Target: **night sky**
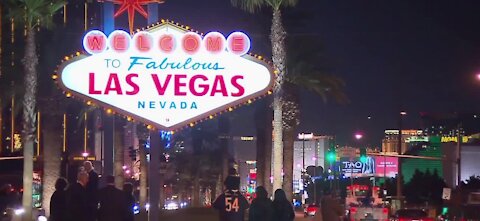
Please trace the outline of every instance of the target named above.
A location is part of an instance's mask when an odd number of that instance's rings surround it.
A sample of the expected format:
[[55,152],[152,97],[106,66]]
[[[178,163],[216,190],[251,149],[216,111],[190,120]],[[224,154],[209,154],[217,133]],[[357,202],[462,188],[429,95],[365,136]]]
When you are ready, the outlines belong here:
[[[327,59],[319,63],[327,63],[331,72],[346,81],[346,93],[350,101],[348,104],[340,105],[333,102],[323,103],[321,98],[306,91],[302,91],[301,104],[302,117],[298,132],[312,132],[323,135],[335,135],[339,144],[358,145],[353,140],[354,132],[361,132],[365,135],[362,144],[379,146],[385,129],[397,128],[398,117],[400,110],[408,111],[408,115],[404,119],[404,128],[422,128],[420,112],[444,113],[449,112],[480,112],[480,81],[475,78],[476,73],[480,73],[480,1],[476,0],[453,1],[449,0],[404,0],[400,1],[368,0],[300,0],[298,6],[284,11],[284,22],[290,36],[305,36],[314,37],[325,49],[319,52]],[[159,16],[191,27],[202,32],[219,31],[227,35],[234,31],[244,31],[251,37],[252,43],[251,51],[268,57],[272,53],[268,36],[271,14],[270,10],[263,10],[253,15],[231,6],[229,0],[167,0],[159,8]],[[255,108],[255,103],[230,113],[234,118],[232,125],[232,135],[255,135],[255,130],[253,113]],[[62,44],[70,51],[81,48],[82,4],[78,4],[78,18],[68,21],[79,23],[73,27],[79,35],[67,35],[75,37]],[[41,66],[49,73],[57,63],[59,55],[40,57],[53,61],[41,61],[52,64]],[[140,28],[147,25],[145,20],[137,13],[135,27]],[[117,19],[117,28],[126,27],[126,14]],[[50,41],[44,45],[56,45],[57,41]],[[43,45],[39,51],[48,52]],[[55,54],[65,54],[64,50]]]
[[[351,102],[340,106],[334,102],[323,103],[321,99],[308,92],[302,92],[302,122],[298,130],[320,134],[336,135],[338,144],[353,144],[353,134],[360,130],[365,136],[365,143],[380,145],[384,129],[397,127],[399,110],[404,110],[408,112],[405,122],[405,128],[421,128],[419,112],[475,112],[479,107],[477,95],[480,91],[480,83],[475,81],[475,73],[480,70],[480,25],[480,1],[471,0],[453,1],[443,0],[429,1],[419,0],[397,1],[371,0],[300,0],[300,4],[284,13],[289,34],[315,36],[325,47],[325,52],[333,69],[333,73],[344,79],[347,85],[346,92]],[[252,51],[261,54],[270,55],[268,35],[269,11],[265,10],[256,15],[249,14],[231,6],[228,0],[197,1],[193,0],[171,0],[160,6],[160,16],[191,26],[200,31],[217,30],[226,34],[235,30],[248,32],[252,39]],[[234,134],[254,134],[253,122],[243,120],[251,117],[254,108],[246,107],[236,113],[237,119],[234,123]]]

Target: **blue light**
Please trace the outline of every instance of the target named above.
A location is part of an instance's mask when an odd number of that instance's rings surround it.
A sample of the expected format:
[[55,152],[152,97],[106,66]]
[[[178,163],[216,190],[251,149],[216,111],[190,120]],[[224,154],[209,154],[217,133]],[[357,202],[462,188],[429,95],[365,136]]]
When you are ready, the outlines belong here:
[[172,132],[170,131],[160,131],[160,135],[162,140],[165,144],[165,148],[168,149],[171,147]]

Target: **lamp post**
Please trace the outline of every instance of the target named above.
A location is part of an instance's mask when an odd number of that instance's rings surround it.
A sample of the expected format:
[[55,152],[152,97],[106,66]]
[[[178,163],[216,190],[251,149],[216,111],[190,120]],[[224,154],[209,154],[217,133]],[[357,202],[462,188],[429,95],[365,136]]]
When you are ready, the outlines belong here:
[[[401,198],[403,194],[402,193],[402,186],[403,182],[402,175],[402,168],[401,159],[399,156],[398,163],[397,184],[397,197],[400,202],[400,206],[401,206],[402,202]],[[402,154],[402,118],[408,114],[404,111],[401,111],[399,114],[399,120],[398,124],[399,128],[398,137],[397,150],[397,154],[400,155]]]

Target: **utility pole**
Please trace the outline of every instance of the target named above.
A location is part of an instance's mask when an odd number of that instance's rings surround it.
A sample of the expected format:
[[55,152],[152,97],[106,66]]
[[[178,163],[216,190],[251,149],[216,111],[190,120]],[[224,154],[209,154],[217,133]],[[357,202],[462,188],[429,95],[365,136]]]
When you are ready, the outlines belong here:
[[[403,183],[402,174],[402,160],[399,156],[398,161],[398,165],[397,184],[397,198],[400,202],[400,205],[402,205],[402,187]],[[397,150],[397,154],[400,155],[402,154],[402,117],[407,114],[406,112],[402,111],[401,111],[399,115],[399,128],[398,137]]]
[[461,151],[462,143],[461,128],[461,124],[460,122],[457,126],[457,163],[457,186],[459,186],[460,185],[462,180],[461,177]]

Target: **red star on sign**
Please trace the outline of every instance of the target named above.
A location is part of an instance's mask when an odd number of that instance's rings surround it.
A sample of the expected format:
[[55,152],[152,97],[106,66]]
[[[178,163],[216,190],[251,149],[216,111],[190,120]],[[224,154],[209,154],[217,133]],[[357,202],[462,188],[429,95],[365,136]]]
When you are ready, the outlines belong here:
[[164,3],[164,0],[105,0],[121,6],[120,7],[115,13],[114,16],[115,18],[127,11],[128,15],[129,29],[131,34],[132,32],[133,34],[133,29],[135,14],[136,11],[146,18],[148,17],[148,14],[142,6],[152,3]]

